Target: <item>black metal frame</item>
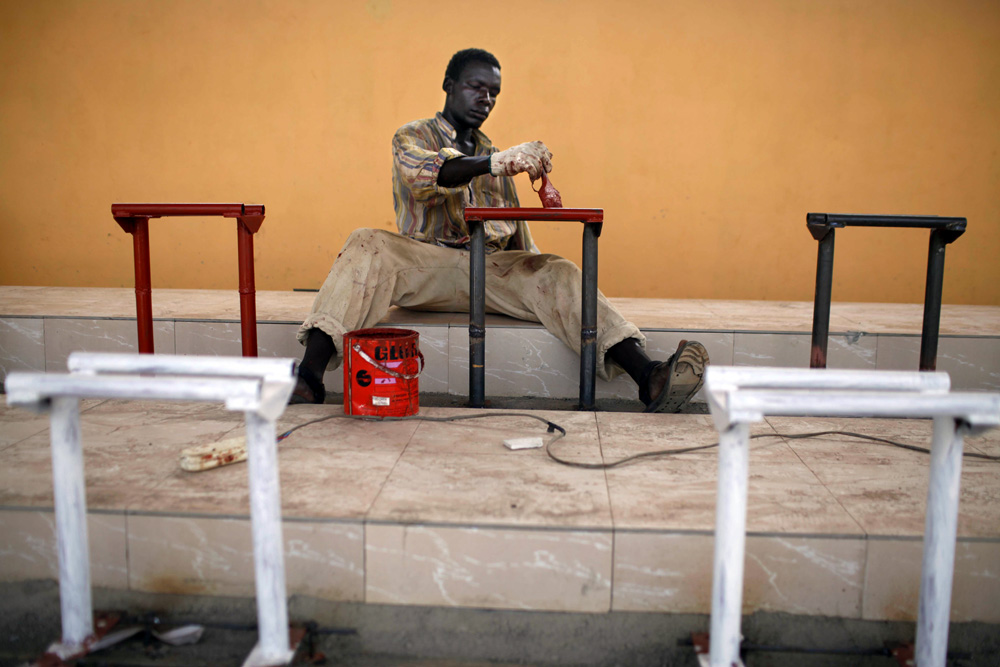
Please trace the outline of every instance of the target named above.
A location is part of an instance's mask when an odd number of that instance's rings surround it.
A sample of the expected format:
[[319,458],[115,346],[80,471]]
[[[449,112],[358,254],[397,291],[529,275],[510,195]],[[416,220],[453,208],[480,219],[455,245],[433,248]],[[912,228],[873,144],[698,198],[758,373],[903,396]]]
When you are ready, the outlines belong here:
[[579,409],[592,411],[595,407],[597,339],[597,309],[598,239],[602,230],[603,209],[558,209],[466,208],[465,216],[470,234],[470,339],[469,398],[471,407],[482,408],[485,404],[485,220],[522,219],[534,221],[577,221],[583,223],[582,260],[581,348],[580,390]]
[[810,368],[826,368],[832,285],[835,229],[849,226],[862,227],[918,228],[931,229],[929,246],[919,370],[934,371],[936,364],[943,282],[945,247],[966,232],[967,218],[952,217],[807,213],[807,227],[815,240],[819,242],[817,263]]

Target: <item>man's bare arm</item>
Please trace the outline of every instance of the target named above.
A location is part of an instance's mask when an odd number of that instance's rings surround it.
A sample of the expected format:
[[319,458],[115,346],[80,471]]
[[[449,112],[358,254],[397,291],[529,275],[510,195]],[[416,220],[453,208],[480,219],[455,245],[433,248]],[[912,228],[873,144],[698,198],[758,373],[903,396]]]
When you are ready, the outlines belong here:
[[455,187],[463,185],[471,181],[474,177],[490,173],[489,156],[479,156],[477,157],[461,157],[449,159],[441,166],[437,179],[438,186],[446,187]]

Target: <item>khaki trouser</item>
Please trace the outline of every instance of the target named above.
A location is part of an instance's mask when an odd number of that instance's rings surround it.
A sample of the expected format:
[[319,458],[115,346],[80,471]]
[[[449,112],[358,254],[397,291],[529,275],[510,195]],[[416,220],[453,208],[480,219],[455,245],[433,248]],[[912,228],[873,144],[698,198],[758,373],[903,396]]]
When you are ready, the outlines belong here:
[[[357,329],[374,327],[384,318],[392,304],[416,310],[454,312],[469,312],[469,251],[435,246],[384,230],[360,229],[352,232],[315,299],[312,311],[298,331],[297,338],[304,346],[310,328],[318,328],[332,337],[338,353],[330,362],[329,371],[338,367],[342,356],[343,334]],[[555,255],[516,251],[496,251],[486,256],[486,311],[539,323],[579,354],[581,323],[581,270],[570,261]],[[604,355],[610,347],[627,338],[636,338],[645,346],[645,339],[636,326],[629,322],[599,292],[598,296],[597,375],[607,381],[623,370]]]

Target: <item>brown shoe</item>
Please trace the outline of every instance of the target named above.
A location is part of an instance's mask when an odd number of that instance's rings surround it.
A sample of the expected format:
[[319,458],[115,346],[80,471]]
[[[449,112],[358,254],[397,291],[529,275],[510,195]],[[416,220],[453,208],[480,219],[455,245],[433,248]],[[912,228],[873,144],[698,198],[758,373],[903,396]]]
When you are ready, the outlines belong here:
[[640,399],[646,406],[645,412],[675,413],[685,406],[700,389],[703,383],[704,369],[709,363],[709,356],[704,346],[699,342],[682,340],[669,360],[657,364],[650,373],[646,386],[640,388]]

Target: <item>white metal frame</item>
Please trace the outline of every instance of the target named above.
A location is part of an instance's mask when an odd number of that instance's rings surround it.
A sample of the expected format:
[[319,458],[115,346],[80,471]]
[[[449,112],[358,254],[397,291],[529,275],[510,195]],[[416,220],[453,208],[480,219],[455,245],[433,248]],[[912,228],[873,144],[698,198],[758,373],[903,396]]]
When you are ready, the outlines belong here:
[[720,439],[709,660],[712,667],[740,666],[739,652],[745,546],[748,476],[749,424],[771,416],[908,417],[934,418],[916,641],[916,664],[922,667],[944,667],[946,660],[964,434],[1000,426],[1000,393],[949,393],[950,377],[945,373],[846,370],[712,367],[706,371],[705,391]]
[[219,401],[229,410],[245,412],[247,436],[251,514],[259,636],[258,643],[245,663],[246,667],[286,664],[293,658],[289,637],[275,421],[283,412],[295,384],[295,359],[72,353],[67,364],[71,374],[11,373],[5,383],[8,403],[50,415],[55,510],[57,529],[62,638],[48,650],[64,658],[80,653],[94,633],[87,528],[85,484],[79,410],[80,398],[109,398],[141,400]]

